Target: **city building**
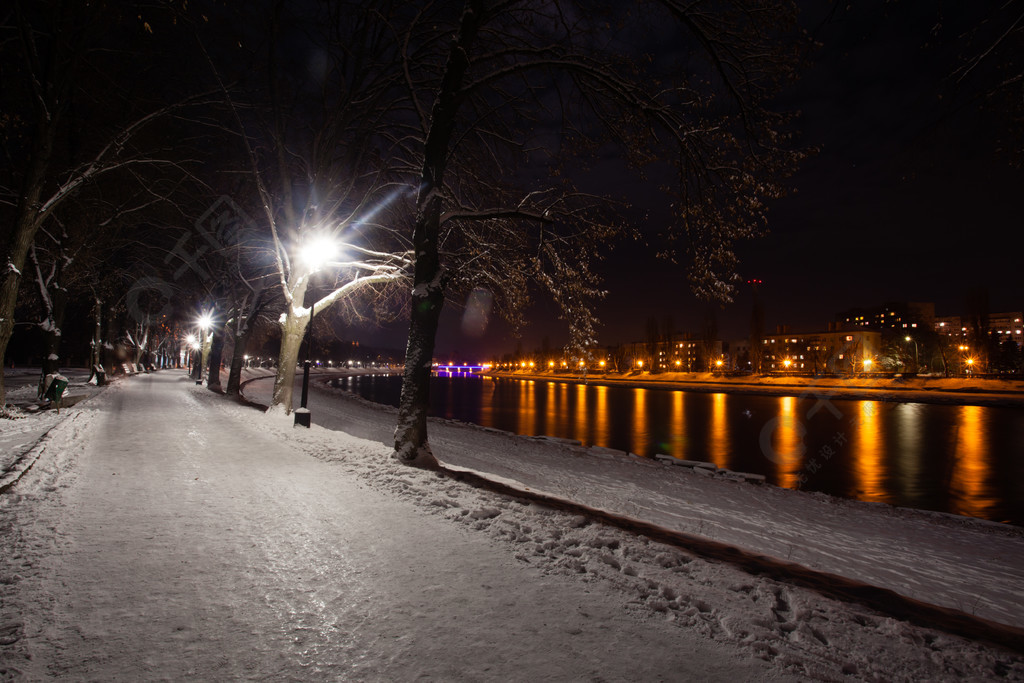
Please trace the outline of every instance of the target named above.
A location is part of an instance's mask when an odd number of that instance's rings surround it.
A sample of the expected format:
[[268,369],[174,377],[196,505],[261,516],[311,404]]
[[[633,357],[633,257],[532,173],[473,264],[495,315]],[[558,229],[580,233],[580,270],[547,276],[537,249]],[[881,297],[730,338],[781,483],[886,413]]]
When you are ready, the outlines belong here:
[[934,303],[909,302],[889,302],[879,306],[864,308],[853,308],[836,315],[837,322],[843,330],[868,329],[902,332],[908,332],[918,328],[931,329],[935,322],[935,310]]
[[[1024,314],[1020,311],[996,313],[987,315],[987,334],[999,344],[1010,339],[1020,346],[1024,343]],[[934,329],[939,334],[959,340],[967,340],[970,333],[968,321],[960,316],[944,316],[935,318]]]
[[858,329],[804,333],[789,333],[770,335],[762,339],[762,369],[767,372],[826,373],[861,372],[877,370],[875,364],[881,345],[881,334],[878,330]]
[[[625,361],[630,368],[658,372],[703,372],[720,368],[731,369],[731,361],[723,351],[723,342],[719,340],[709,341],[694,339],[690,334],[674,335],[671,341],[664,340],[656,342],[634,342],[624,345]],[[722,360],[722,366],[717,365],[718,360]]]

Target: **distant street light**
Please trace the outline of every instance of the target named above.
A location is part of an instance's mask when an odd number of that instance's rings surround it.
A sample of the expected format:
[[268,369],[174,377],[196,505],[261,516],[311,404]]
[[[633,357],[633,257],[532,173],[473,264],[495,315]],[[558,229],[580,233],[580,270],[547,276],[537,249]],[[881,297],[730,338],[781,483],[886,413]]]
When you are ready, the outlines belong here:
[[[337,252],[339,244],[329,236],[321,235],[307,241],[301,250],[299,255],[310,269],[307,290],[312,282],[313,277],[320,267],[333,258]],[[294,424],[309,428],[311,424],[311,414],[307,407],[309,379],[311,360],[311,349],[313,333],[313,324],[315,312],[315,296],[310,308],[310,316],[307,333],[306,357],[303,363],[303,377],[300,406],[294,413]]]
[[869,358],[864,358],[863,363],[864,371],[865,373],[870,372],[873,361]]
[[917,340],[913,338],[909,335],[905,336],[905,340],[909,342],[912,341],[914,342],[915,354],[915,365],[914,369],[916,373],[919,369],[918,349]]

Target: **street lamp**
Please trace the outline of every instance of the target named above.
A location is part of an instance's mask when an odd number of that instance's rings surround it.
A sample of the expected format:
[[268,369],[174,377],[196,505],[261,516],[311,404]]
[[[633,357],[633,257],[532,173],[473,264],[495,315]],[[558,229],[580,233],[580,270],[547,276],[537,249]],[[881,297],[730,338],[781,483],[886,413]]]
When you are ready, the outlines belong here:
[[197,323],[202,332],[200,339],[196,344],[196,348],[202,348],[200,355],[199,369],[196,375],[196,385],[202,384],[202,375],[206,363],[210,342],[209,335],[209,331],[213,324],[212,314],[209,312],[204,312],[197,322]]
[[915,372],[919,371],[918,347],[916,339],[912,338],[912,337],[908,335],[904,338],[908,342],[913,341],[915,348]]
[[870,372],[873,360],[869,358],[865,358],[863,361],[864,372],[866,373]]
[[[338,244],[328,236],[321,235],[308,240],[300,252],[300,257],[309,268],[309,278],[308,289],[314,275],[322,265],[334,257],[337,251]],[[310,307],[310,317],[307,334],[306,357],[303,363],[303,377],[300,406],[294,413],[294,424],[309,428],[311,424],[311,414],[307,407],[309,379],[311,360],[311,349],[313,333],[313,323],[315,312],[315,297]]]

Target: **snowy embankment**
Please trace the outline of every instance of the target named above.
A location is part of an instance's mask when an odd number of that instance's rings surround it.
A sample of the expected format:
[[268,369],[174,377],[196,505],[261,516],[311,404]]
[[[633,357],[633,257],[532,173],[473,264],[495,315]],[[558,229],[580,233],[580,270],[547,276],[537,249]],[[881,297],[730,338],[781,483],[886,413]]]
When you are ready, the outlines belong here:
[[[684,468],[597,448],[587,449],[544,439],[529,438],[449,421],[435,421],[431,426],[431,442],[436,455],[448,466],[466,469],[526,491],[542,493],[699,539],[704,539],[818,572],[893,591],[912,600],[943,607],[1016,628],[1024,627],[1024,529],[974,519],[840,499],[825,495],[743,483],[727,477],[710,476],[706,470]],[[368,403],[315,381],[314,423],[388,443],[394,419],[392,409]],[[257,381],[246,386],[246,394],[255,400],[266,399],[267,382]]]

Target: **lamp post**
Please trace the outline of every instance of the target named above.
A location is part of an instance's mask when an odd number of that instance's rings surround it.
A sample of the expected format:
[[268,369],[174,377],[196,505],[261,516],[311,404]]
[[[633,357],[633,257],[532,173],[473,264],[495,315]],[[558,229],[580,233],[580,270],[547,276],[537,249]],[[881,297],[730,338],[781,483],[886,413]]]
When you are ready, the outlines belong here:
[[919,370],[918,347],[916,339],[915,339],[908,335],[904,339],[909,342],[913,341],[915,349],[915,372],[918,372]]
[[[294,411],[294,424],[309,428],[311,424],[311,412],[307,409],[309,380],[312,352],[313,323],[315,312],[315,297],[310,307],[310,318],[307,333],[306,355],[303,364],[303,377],[300,404],[300,408]],[[309,285],[320,266],[331,259],[337,251],[337,243],[328,237],[322,236],[310,240],[303,249],[300,255],[302,259],[309,267]]]
[[204,313],[199,320],[198,324],[202,332],[200,340],[196,343],[196,347],[202,351],[199,354],[199,368],[196,374],[196,385],[202,384],[202,378],[209,350],[210,340],[208,331],[212,326],[212,317],[210,313]]

